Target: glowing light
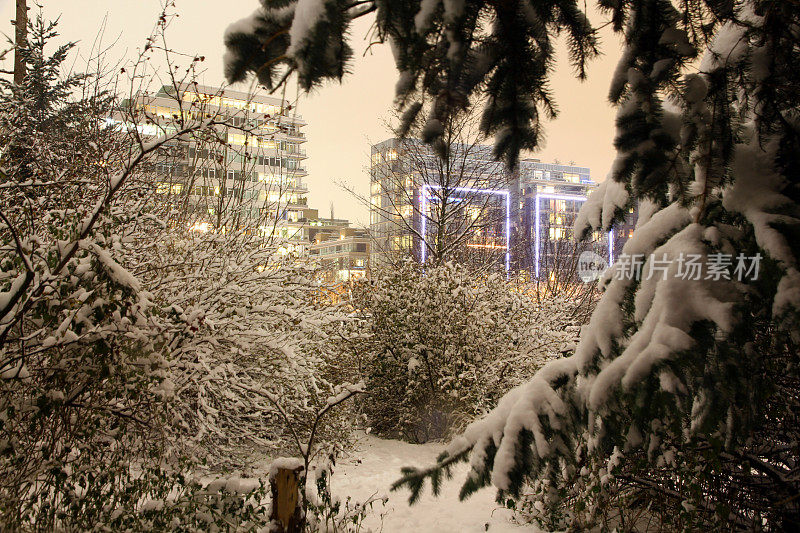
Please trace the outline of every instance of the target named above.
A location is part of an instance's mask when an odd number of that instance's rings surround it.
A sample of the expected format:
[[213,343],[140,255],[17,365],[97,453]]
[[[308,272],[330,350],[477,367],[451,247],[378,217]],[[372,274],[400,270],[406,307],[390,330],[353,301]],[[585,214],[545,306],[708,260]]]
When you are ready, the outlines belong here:
[[210,231],[212,226],[209,222],[198,222],[188,228],[190,231],[194,231],[200,233],[206,233]]
[[[575,195],[565,195],[545,193],[540,193],[535,196],[535,214],[534,259],[535,275],[537,279],[540,278],[540,253],[541,249],[540,240],[541,239],[540,232],[541,219],[540,214],[540,199],[548,199],[570,201],[578,202],[582,203],[586,201],[588,197]],[[614,252],[613,245],[613,228],[608,232],[608,241],[609,265],[613,264],[613,256]]]
[[[511,210],[511,201],[510,192],[505,190],[483,189],[464,187],[455,187],[449,190],[461,193],[472,193],[492,195],[505,196],[506,209],[505,220],[505,237],[506,245],[496,247],[506,249],[505,260],[505,266],[507,274],[510,272],[510,240]],[[426,185],[421,186],[420,203],[421,226],[420,253],[421,263],[425,263],[427,252],[426,232],[427,222],[427,207],[430,191],[434,189],[442,189],[442,187],[437,185]]]
[[614,232],[613,228],[609,230],[608,239],[608,247],[609,261],[609,265],[613,265],[614,261]]
[[469,243],[465,246],[475,248],[496,249],[506,249],[505,245],[480,244],[471,244]]

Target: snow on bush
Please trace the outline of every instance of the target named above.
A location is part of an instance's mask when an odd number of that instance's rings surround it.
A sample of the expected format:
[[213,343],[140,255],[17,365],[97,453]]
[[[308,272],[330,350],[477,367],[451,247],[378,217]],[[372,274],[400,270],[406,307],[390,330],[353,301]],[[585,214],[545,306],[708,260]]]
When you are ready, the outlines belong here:
[[357,288],[354,303],[362,322],[347,348],[357,355],[357,364],[367,379],[368,395],[363,406],[370,426],[379,434],[419,442],[445,438],[463,427],[468,420],[489,410],[506,390],[526,380],[546,361],[558,357],[563,349],[575,340],[577,332],[574,304],[556,298],[539,303],[522,289],[496,274],[477,276],[458,264],[448,263],[423,269],[409,261],[394,269],[378,273],[373,281]]
[[[29,72],[23,85],[0,84],[0,359],[0,530],[172,530],[256,529],[266,524],[265,488],[259,483],[244,486],[231,479],[205,484],[198,476],[246,466],[243,457],[284,450],[291,436],[271,398],[279,397],[301,428],[341,390],[331,379],[327,332],[344,317],[326,299],[314,277],[314,267],[277,253],[281,243],[239,225],[228,231],[191,232],[194,215],[173,196],[157,193],[162,177],[153,172],[182,137],[217,138],[223,119],[197,112],[198,119],[176,118],[164,137],[140,138],[136,129],[117,128],[105,119],[119,112],[135,122],[138,108],[123,105],[105,89],[117,79],[63,74],[62,68],[72,46],[57,47],[52,57],[44,54],[56,27],[37,19],[30,33],[31,49],[25,51]],[[317,440],[346,437],[344,418],[330,417],[317,428]]]

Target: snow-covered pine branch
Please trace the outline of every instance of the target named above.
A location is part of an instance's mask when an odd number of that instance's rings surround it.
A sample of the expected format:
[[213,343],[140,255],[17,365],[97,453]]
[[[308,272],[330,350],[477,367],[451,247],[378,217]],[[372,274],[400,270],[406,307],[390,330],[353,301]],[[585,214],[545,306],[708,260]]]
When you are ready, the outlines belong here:
[[[530,381],[506,395],[494,410],[454,439],[436,467],[406,470],[399,484],[411,488],[414,499],[426,478],[434,479],[455,460],[470,460],[471,470],[462,490],[462,497],[492,483],[502,497],[514,497],[541,526],[586,528],[608,523],[614,513],[629,513],[637,494],[662,494],[644,512],[664,523],[693,527],[709,524],[783,528],[800,518],[796,497],[796,461],[776,451],[800,436],[792,426],[799,382],[796,348],[799,303],[797,257],[800,208],[795,197],[800,142],[796,93],[798,50],[795,37],[800,17],[797,6],[746,1],[731,10],[720,4],[688,2],[692,17],[663,0],[651,0],[629,4],[607,3],[625,36],[627,46],[612,86],[612,97],[619,105],[616,161],[609,177],[583,209],[575,233],[607,229],[621,211],[637,201],[644,215],[620,257],[643,259],[637,274],[621,258],[600,281],[605,290],[573,356],[548,363]],[[734,457],[751,449],[757,441],[770,443],[757,459],[769,468],[742,471]],[[686,274],[688,256],[705,265],[731,258],[721,274],[704,270],[698,278]],[[704,51],[699,73],[682,77],[681,65]],[[708,31],[717,32],[710,49],[703,51]]]

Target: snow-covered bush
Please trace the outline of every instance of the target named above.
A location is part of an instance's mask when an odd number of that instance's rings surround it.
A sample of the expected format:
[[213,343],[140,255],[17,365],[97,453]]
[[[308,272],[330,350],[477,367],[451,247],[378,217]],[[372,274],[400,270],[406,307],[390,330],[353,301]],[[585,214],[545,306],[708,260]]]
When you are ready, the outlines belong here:
[[287,435],[265,393],[278,394],[301,421],[335,389],[321,378],[325,343],[320,333],[331,316],[307,266],[276,257],[278,243],[259,240],[246,231],[196,234],[187,230],[185,218],[176,223],[175,205],[156,196],[157,180],[150,171],[163,149],[179,137],[208,132],[219,117],[184,120],[164,137],[145,139],[106,120],[120,110],[115,96],[105,90],[118,79],[100,71],[91,76],[65,74],[61,71],[72,45],[45,54],[56,27],[38,18],[31,27],[29,48],[24,50],[28,71],[23,85],[0,84],[0,353],[0,530],[171,530],[252,529],[267,523],[263,487],[218,481],[209,486],[197,480],[203,466],[216,470],[237,464],[236,448],[258,446],[266,453],[283,444]]
[[359,360],[353,365],[360,368],[367,380],[369,394],[363,402],[369,425],[379,434],[419,442],[446,437],[477,415],[487,412],[505,391],[528,378],[546,361],[559,356],[561,350],[576,338],[578,329],[574,317],[575,308],[566,301],[546,300],[538,304],[522,287],[514,285],[498,275],[475,275],[465,268],[452,263],[423,268],[408,260],[397,268],[378,273],[373,280],[356,287],[353,301],[361,320],[346,346]]
[[[170,332],[170,388],[175,396],[169,407],[174,430],[183,436],[178,445],[199,457],[205,457],[211,469],[245,467],[254,454],[278,455],[293,447],[292,436],[267,394],[279,399],[302,427],[318,405],[323,405],[336,386],[330,368],[336,365],[329,335],[345,317],[335,306],[326,302],[315,279],[315,266],[279,253],[280,243],[242,232],[208,233],[188,232],[183,228],[163,227],[149,217],[136,224],[131,221],[124,228],[125,263],[152,292],[152,300],[160,306],[160,318]],[[329,417],[319,429],[322,439],[337,435],[336,440],[347,435],[345,418]]]
[[16,530],[26,525],[46,530],[62,527],[89,528],[110,518],[109,508],[131,512],[144,494],[153,496],[175,484],[157,463],[148,463],[148,457],[163,456],[164,387],[168,369],[165,332],[154,318],[149,294],[115,259],[120,243],[107,212],[110,197],[133,168],[118,160],[102,165],[109,157],[103,150],[116,145],[116,138],[96,118],[109,111],[113,100],[101,90],[73,99],[87,81],[83,76],[61,76],[61,66],[71,46],[59,47],[48,57],[44,47],[55,34],[54,26],[38,18],[31,24],[30,45],[23,51],[28,74],[19,87],[3,81],[0,96],[0,126],[2,203],[0,233],[0,472],[0,513],[3,529]]

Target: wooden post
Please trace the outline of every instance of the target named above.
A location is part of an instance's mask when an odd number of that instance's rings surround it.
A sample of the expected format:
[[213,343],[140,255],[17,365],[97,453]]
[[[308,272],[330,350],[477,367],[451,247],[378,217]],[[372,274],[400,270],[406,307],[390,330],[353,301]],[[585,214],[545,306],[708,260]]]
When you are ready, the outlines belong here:
[[18,86],[22,84],[25,74],[25,66],[20,49],[27,46],[27,27],[28,21],[26,0],[16,0],[15,38],[15,44],[14,83]]
[[294,469],[286,468],[278,468],[276,473],[271,478],[272,508],[271,519],[278,527],[278,533],[301,533],[303,529],[303,518],[300,504],[299,483],[299,475],[303,470],[303,466],[298,466]]

